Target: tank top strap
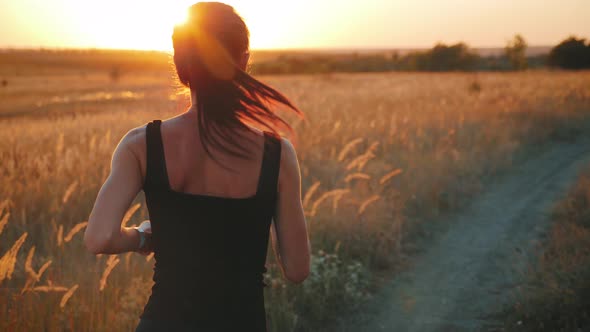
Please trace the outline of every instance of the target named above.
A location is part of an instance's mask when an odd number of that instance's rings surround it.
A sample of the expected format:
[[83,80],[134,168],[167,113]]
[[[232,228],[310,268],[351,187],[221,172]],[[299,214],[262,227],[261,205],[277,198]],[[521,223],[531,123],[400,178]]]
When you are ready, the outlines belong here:
[[161,120],[155,120],[147,124],[146,131],[147,154],[146,174],[145,186],[152,188],[169,188],[169,183],[165,161],[163,143],[161,133]]
[[260,176],[258,184],[257,193],[265,197],[273,200],[276,198],[281,155],[281,140],[279,136],[271,132],[264,131],[264,151]]

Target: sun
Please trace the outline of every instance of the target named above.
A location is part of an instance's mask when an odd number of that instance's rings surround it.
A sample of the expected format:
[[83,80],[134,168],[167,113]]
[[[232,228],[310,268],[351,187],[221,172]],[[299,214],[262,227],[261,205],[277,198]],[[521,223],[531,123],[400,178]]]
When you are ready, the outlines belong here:
[[[75,1],[63,9],[70,13],[68,17],[75,21],[76,31],[73,32],[84,47],[153,50],[172,51],[171,37],[174,26],[187,20],[188,8],[198,1],[192,0],[158,0],[150,1],[128,0],[123,1],[115,0],[104,0],[95,2]],[[280,18],[272,15],[268,15],[269,12],[278,11],[277,4],[264,0],[226,0],[227,4],[232,5],[245,20],[251,32],[251,48],[271,48],[282,39],[281,30],[276,28],[282,26]]]
[[84,2],[84,6],[76,8],[70,7],[70,11],[75,11],[81,36],[88,46],[102,48],[136,49],[149,50],[163,50],[167,51],[172,49],[171,37],[174,26],[186,21],[189,6],[195,2],[194,0],[188,1],[144,1],[128,0],[124,1],[112,0],[103,0],[94,5]]
[[137,44],[134,48],[164,50],[172,50],[171,36],[174,26],[182,23],[186,21],[188,13],[187,8],[189,7],[184,3],[191,4],[193,1],[183,3],[179,1],[157,1],[151,2],[145,1],[145,10],[142,17],[136,17],[134,24],[137,24],[143,32],[136,40]]

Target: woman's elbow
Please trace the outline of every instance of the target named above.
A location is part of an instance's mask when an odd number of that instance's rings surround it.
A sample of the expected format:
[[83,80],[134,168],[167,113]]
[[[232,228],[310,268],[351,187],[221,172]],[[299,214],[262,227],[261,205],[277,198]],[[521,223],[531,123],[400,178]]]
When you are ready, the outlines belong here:
[[111,236],[107,236],[101,237],[96,235],[89,232],[85,232],[84,237],[84,243],[87,251],[95,255],[99,254],[103,254],[107,252],[109,245]]

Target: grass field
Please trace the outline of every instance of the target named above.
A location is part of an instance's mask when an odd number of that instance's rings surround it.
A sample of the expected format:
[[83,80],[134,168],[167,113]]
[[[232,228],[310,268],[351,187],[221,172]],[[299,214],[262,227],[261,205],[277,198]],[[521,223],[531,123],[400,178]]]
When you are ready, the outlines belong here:
[[506,307],[500,315],[504,324],[504,331],[585,331],[590,323],[590,290],[588,282],[590,278],[590,167],[586,167],[570,190],[569,194],[553,208],[553,223],[541,248],[541,253],[536,261],[531,264],[526,276],[526,282],[521,286],[514,302]]
[[586,167],[570,190],[568,195],[556,205],[553,211],[553,224],[541,248],[541,253],[526,272],[526,282],[520,287],[513,304],[507,306],[501,314],[504,331],[584,331],[590,326],[590,289],[588,281],[590,277],[590,167]]
[[[515,161],[556,140],[572,140],[590,128],[590,72],[573,73],[540,71],[519,73],[448,73],[434,74],[400,73],[274,77],[261,78],[289,96],[306,114],[306,122],[292,122],[297,134],[295,141],[303,175],[303,196],[313,248],[312,273],[302,285],[293,287],[283,281],[269,254],[267,309],[271,331],[319,330],[364,301],[378,284],[379,276],[395,272],[413,249],[416,239],[428,233],[428,221],[438,215],[454,211],[483,189],[487,178],[509,168]],[[156,118],[165,118],[181,112],[187,105],[186,97],[179,95],[171,73],[165,69],[117,72],[109,65],[98,68],[68,64],[56,67],[46,64],[34,71],[30,66],[0,65],[0,290],[0,331],[128,331],[134,328],[150,290],[153,259],[134,254],[95,257],[85,251],[81,234],[99,187],[107,175],[111,154],[118,141],[128,130]],[[128,226],[148,217],[143,197],[129,210]]]

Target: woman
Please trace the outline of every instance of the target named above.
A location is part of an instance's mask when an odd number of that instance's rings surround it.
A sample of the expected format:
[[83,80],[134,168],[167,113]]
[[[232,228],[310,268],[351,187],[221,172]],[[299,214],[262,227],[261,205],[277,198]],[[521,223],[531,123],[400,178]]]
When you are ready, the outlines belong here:
[[[180,82],[190,88],[192,105],[185,113],[162,122],[158,120],[130,131],[120,142],[113,155],[111,173],[98,194],[84,238],[88,250],[96,254],[115,254],[132,251],[155,254],[154,286],[136,331],[266,331],[263,291],[266,253],[270,231],[277,261],[287,279],[298,284],[308,276],[310,265],[310,248],[300,196],[300,173],[295,150],[289,141],[277,135],[276,131],[291,128],[273,112],[269,105],[282,105],[296,113],[301,114],[282,94],[253,78],[244,71],[249,60],[249,33],[244,22],[231,7],[220,3],[198,3],[189,8],[189,18],[186,24],[176,27],[173,34],[174,60]],[[137,228],[120,227],[123,215],[140,190],[144,190],[150,218]]]

